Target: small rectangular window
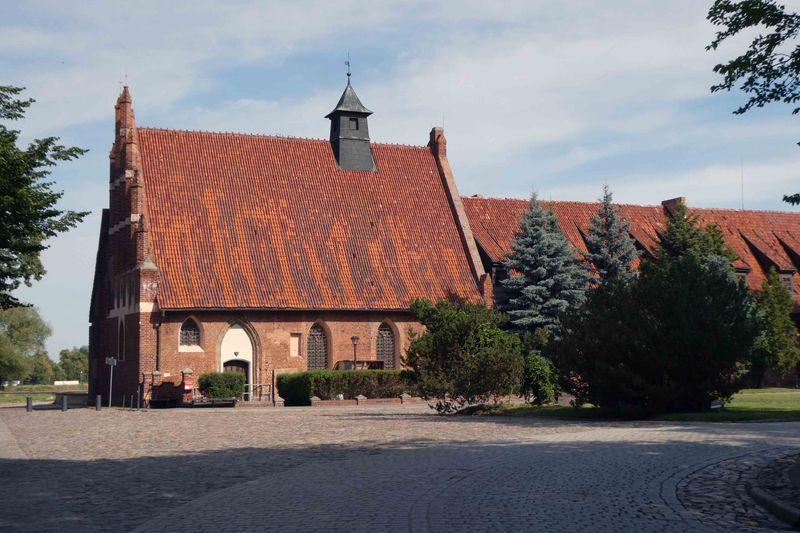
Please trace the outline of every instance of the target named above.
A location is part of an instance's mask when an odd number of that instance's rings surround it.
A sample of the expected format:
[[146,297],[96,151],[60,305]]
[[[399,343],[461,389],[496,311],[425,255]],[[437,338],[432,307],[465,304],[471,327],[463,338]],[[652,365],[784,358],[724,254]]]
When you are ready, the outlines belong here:
[[792,274],[781,274],[781,278],[783,282],[789,290],[791,292],[793,288],[792,283]]
[[736,277],[738,282],[746,284],[747,280],[748,272],[744,271],[736,271],[735,274]]
[[350,123],[350,129],[353,130],[359,130],[359,125],[358,118],[351,118],[349,119]]
[[292,333],[290,339],[290,357],[300,357],[300,347],[301,335],[298,333]]

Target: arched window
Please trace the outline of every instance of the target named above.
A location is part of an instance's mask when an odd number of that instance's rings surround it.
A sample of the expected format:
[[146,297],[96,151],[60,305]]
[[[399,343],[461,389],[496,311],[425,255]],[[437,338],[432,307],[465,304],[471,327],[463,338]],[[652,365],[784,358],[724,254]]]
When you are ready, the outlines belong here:
[[125,361],[125,342],[124,323],[120,321],[119,325],[118,338],[118,355],[117,357],[118,361]]
[[327,352],[327,341],[324,329],[318,324],[314,324],[310,330],[308,338],[307,356],[308,362],[308,369],[322,369],[327,368],[328,359]]
[[200,346],[200,332],[199,327],[195,321],[192,318],[188,319],[182,324],[180,332],[180,346]]
[[391,327],[388,324],[384,323],[378,328],[378,332],[376,346],[376,359],[384,362],[384,369],[394,369],[395,340],[394,333]]

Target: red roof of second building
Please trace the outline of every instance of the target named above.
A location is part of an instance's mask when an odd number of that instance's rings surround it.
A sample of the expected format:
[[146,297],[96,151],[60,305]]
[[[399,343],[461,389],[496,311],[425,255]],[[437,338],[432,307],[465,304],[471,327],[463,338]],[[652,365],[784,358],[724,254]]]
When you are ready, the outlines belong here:
[[372,143],[377,172],[338,170],[328,141],[236,134],[223,134],[138,128],[153,255],[164,279],[158,303],[165,308],[404,309],[417,297],[435,298],[457,297],[475,301],[480,297],[434,157],[428,148]]
[[[787,273],[800,267],[800,213],[765,211],[689,208],[690,212],[698,215],[701,224],[715,224],[719,226],[727,242],[739,258],[734,265],[738,269],[748,271],[747,279],[751,288],[760,288],[770,267]],[[529,200],[474,197],[463,197],[463,201],[473,233],[478,243],[493,262],[503,262],[519,229],[519,220],[529,205]],[[541,201],[542,205],[553,210],[565,235],[578,250],[586,251],[585,239],[591,218],[597,213],[599,204],[589,202]],[[666,228],[667,218],[663,207],[619,204],[620,212],[631,223],[631,233],[641,247],[653,253],[658,245],[658,233]],[[800,300],[799,283],[793,283],[795,299]]]

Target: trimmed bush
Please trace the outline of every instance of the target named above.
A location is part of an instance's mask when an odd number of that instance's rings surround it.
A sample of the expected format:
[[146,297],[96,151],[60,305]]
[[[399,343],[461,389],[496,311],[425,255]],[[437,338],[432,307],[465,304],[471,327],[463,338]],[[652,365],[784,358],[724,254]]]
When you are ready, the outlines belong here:
[[316,396],[324,400],[332,399],[341,393],[348,400],[360,395],[370,398],[389,398],[398,397],[403,393],[414,394],[414,390],[407,379],[404,371],[392,370],[335,371],[330,370],[315,370],[311,371],[285,374],[277,376],[278,394],[283,398],[286,406],[310,405],[310,398]]
[[245,376],[243,373],[233,372],[212,372],[201,375],[198,381],[198,387],[202,395],[209,398],[239,398],[244,394]]

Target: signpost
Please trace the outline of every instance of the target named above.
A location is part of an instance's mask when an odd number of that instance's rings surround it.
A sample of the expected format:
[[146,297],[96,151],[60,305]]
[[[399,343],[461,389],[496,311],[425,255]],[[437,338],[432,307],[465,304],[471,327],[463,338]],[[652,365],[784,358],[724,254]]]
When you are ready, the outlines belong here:
[[113,357],[106,357],[105,362],[110,368],[109,396],[108,401],[108,407],[111,407],[112,396],[113,376],[113,370],[117,363],[117,359]]

